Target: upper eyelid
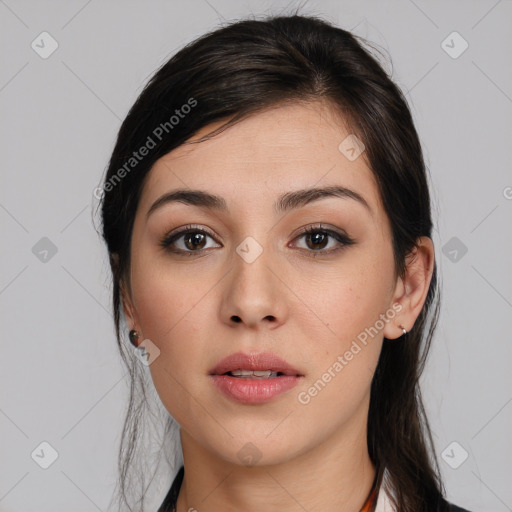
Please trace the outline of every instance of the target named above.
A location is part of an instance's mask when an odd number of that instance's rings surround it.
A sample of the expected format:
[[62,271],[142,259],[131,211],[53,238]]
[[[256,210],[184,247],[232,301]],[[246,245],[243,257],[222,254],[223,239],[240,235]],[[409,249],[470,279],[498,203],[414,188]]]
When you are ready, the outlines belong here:
[[189,232],[203,232],[208,235],[215,239],[217,237],[212,233],[211,233],[209,229],[200,226],[192,225],[188,225],[178,228],[174,229],[167,233],[161,238],[164,240],[169,239],[173,237],[183,236]]
[[[164,235],[162,238],[163,240],[179,235],[181,236],[190,232],[203,232],[215,239],[217,237],[207,228],[203,227],[199,225],[186,225],[172,230]],[[303,235],[304,234],[311,230],[330,232],[341,235],[345,235],[348,236],[343,229],[339,228],[334,228],[329,226],[322,223],[317,224],[319,225],[309,225],[301,229],[295,236]]]

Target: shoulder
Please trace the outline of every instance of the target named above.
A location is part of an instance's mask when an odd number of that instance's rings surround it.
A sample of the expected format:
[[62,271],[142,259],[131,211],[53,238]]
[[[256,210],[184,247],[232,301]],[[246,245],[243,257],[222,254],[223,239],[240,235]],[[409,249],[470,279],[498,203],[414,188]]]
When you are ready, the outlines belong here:
[[[389,473],[385,469],[382,483],[379,490],[378,497],[375,509],[375,512],[396,512],[396,508],[394,507],[391,499],[391,495],[395,494],[389,478]],[[437,510],[443,510],[447,512],[474,512],[458,506],[449,502],[443,497],[440,496],[438,504],[434,508]]]
[[180,490],[184,475],[184,466],[182,465],[177,473],[167,494],[164,499],[157,512],[174,512],[176,505],[178,495]]
[[451,503],[447,502],[448,508],[448,512],[471,512],[466,509],[460,507]]

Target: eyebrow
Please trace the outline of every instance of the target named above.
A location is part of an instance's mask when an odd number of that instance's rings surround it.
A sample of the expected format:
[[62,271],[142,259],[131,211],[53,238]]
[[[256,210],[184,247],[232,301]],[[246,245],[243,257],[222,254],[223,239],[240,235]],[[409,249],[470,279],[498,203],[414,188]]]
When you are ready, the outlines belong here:
[[[310,188],[287,192],[280,196],[274,204],[274,211],[278,214],[287,212],[293,209],[297,209],[315,201],[325,198],[332,197],[336,197],[346,199],[352,199],[365,207],[372,216],[373,212],[367,201],[360,194],[353,190],[340,186],[329,186],[322,188]],[[178,202],[211,210],[222,212],[229,212],[226,200],[223,198],[201,190],[182,189],[178,189],[164,194],[154,202],[147,212],[146,217],[149,217],[154,211],[167,204]]]

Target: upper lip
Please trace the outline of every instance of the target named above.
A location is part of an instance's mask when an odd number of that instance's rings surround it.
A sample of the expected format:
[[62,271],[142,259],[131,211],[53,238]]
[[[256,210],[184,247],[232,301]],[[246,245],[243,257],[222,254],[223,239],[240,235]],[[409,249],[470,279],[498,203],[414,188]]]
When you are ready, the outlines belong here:
[[210,370],[209,375],[220,375],[235,370],[260,370],[258,371],[270,370],[274,372],[280,372],[286,375],[303,376],[300,372],[275,354],[268,352],[253,354],[247,354],[243,352],[237,352],[226,357]]

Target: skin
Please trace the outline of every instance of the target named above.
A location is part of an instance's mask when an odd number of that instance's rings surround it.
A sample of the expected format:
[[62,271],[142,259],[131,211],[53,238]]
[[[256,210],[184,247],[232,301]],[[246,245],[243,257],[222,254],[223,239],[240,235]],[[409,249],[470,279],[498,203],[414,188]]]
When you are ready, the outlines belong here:
[[[349,133],[326,103],[284,105],[252,116],[210,140],[196,145],[183,145],[158,160],[150,172],[141,197],[133,227],[130,281],[123,289],[123,303],[128,325],[159,348],[160,354],[149,367],[154,384],[164,406],[180,425],[185,474],[177,505],[178,512],[188,511],[192,507],[198,511],[360,511],[371,488],[376,471],[368,456],[366,434],[371,382],[385,337],[391,340],[402,336],[401,324],[410,331],[426,299],[434,263],[434,248],[430,238],[421,238],[403,279],[395,275],[389,222],[382,205],[377,185],[363,155],[351,162],[337,148]],[[208,370],[226,356],[240,350],[251,353],[273,351],[305,375],[300,385],[264,404],[250,405],[233,402],[217,390],[208,377]],[[272,205],[280,194],[302,188],[342,184],[364,196],[373,213],[352,199],[333,197],[322,199],[283,214],[275,214]],[[347,349],[358,335],[394,306],[402,307],[368,342],[307,405],[297,399],[299,392],[308,390]],[[177,188],[201,189],[226,198],[228,214],[179,203],[164,205],[145,218],[150,206],[163,194]],[[193,256],[180,256],[158,245],[167,232],[193,223],[215,235],[197,243],[183,235],[174,245]],[[300,236],[301,229],[321,222],[325,227],[344,231],[357,242],[329,255],[328,250],[342,246],[333,236],[318,246],[306,235]],[[264,252],[249,264],[234,251],[248,235],[257,240]],[[260,458],[252,468],[243,464],[237,453],[249,442],[257,447]],[[196,133],[194,140],[220,126],[217,122]]]

